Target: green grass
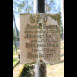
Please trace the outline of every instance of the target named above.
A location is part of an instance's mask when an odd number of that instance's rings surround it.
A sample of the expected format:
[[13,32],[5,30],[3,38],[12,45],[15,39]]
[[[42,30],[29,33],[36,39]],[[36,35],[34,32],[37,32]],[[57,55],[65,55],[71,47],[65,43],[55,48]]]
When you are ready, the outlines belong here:
[[13,67],[17,62],[18,60],[13,58]]
[[18,56],[14,50],[13,52],[13,66],[17,63],[18,59]]
[[17,54],[15,53],[17,52],[13,51],[13,55]]

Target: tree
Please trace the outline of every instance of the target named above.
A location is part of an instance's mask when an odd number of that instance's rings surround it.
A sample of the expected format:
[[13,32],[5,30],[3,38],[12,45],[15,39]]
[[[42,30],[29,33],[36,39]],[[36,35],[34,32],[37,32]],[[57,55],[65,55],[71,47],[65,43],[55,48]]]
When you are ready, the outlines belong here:
[[[18,2],[18,3],[17,0],[15,0],[13,1],[13,10],[14,10],[14,13],[20,13],[21,12],[24,11],[25,13],[28,13],[32,11],[32,4],[33,4],[33,0],[31,4],[28,3],[28,0],[23,0]],[[15,8],[17,8],[15,9]],[[16,10],[16,9],[18,9]]]

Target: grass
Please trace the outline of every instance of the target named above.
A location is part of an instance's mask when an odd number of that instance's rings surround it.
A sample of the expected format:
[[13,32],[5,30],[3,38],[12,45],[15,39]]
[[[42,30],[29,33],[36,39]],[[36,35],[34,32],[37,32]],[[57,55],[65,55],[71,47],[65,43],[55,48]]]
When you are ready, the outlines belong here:
[[18,59],[14,59],[13,57],[13,66],[17,63]]
[[18,54],[16,54],[15,50],[13,53],[13,66],[17,63],[18,59]]

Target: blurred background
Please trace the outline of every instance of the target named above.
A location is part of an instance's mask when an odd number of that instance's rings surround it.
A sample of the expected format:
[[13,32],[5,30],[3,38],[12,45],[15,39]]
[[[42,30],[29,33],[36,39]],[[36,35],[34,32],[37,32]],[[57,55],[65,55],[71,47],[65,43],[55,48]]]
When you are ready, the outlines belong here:
[[[34,4],[34,0],[13,0],[13,77],[21,77],[19,76],[24,77],[34,77],[34,70],[35,72],[34,67],[34,65],[29,64],[25,64],[25,65],[23,64],[18,63],[20,62],[20,37],[19,39],[20,35],[20,13],[34,13],[33,6],[34,8],[33,2]],[[63,21],[62,14],[62,9],[63,11],[62,6],[62,1],[64,0],[45,0],[45,13],[60,13],[61,19],[61,23],[60,21],[61,25],[61,61],[62,59],[61,63],[54,65],[52,65],[48,64],[47,67],[47,77],[64,77],[64,35],[63,26],[64,26],[62,22],[63,22],[62,19]]]

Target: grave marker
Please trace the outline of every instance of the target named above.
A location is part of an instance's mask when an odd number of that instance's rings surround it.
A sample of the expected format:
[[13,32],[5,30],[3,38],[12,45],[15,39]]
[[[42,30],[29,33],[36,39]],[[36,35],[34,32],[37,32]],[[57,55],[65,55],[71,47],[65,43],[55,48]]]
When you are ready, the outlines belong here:
[[20,52],[21,50],[20,55],[20,63],[25,64],[30,63],[34,63],[32,64],[38,63],[39,60],[43,60],[45,63],[54,64],[59,62],[60,60],[60,14],[50,14],[40,13],[38,14],[20,14]]

